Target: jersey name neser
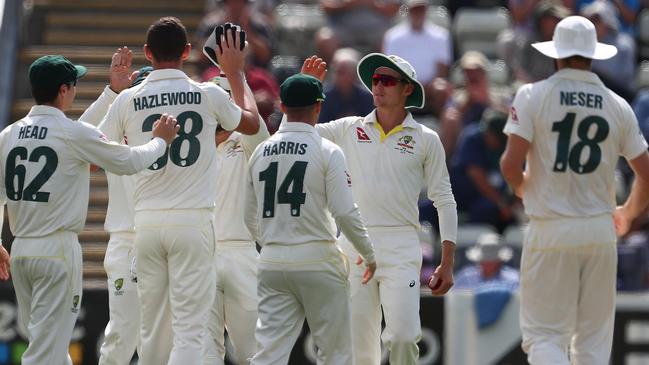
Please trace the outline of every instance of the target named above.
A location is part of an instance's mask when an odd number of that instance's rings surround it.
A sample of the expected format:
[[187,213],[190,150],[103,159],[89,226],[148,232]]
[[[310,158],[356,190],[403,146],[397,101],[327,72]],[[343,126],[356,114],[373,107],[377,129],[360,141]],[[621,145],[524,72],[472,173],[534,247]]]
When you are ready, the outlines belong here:
[[593,94],[582,92],[570,92],[560,91],[560,101],[561,105],[574,106],[584,106],[590,108],[602,109],[602,104],[603,98],[601,95]]
[[48,130],[47,127],[41,126],[42,127],[36,126],[32,126],[28,125],[20,128],[18,136],[18,139],[37,139],[42,140],[46,138]]
[[275,144],[266,144],[264,147],[263,156],[271,156],[281,154],[294,154],[304,155],[308,146],[307,144],[301,143],[287,142],[283,141]]
[[161,106],[195,104],[201,104],[201,92],[173,92],[171,93],[164,93],[139,97],[133,99],[134,109],[136,111],[153,108]]

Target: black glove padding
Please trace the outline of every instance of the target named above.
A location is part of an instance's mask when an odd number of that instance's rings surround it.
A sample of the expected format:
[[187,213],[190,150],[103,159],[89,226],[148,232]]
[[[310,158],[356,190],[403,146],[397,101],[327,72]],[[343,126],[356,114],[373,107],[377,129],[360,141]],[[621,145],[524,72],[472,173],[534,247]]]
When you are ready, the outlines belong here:
[[221,25],[216,26],[204,45],[203,50],[204,55],[215,65],[219,67],[217,56],[217,49],[221,50],[221,37],[224,33],[227,44],[231,42],[236,43],[236,37],[239,33],[240,41],[240,49],[243,50],[246,42],[246,33],[240,26],[230,23],[226,23]]

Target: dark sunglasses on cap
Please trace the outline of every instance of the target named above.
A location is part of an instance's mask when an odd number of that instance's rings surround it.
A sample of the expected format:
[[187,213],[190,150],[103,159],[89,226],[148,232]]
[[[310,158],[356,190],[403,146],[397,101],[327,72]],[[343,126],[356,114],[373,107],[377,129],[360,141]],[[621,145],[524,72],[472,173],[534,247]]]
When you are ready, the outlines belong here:
[[391,87],[397,85],[397,83],[407,83],[408,81],[403,79],[388,75],[382,74],[378,74],[374,73],[372,77],[372,85],[374,86],[378,85],[379,82],[383,84],[383,86],[387,87]]

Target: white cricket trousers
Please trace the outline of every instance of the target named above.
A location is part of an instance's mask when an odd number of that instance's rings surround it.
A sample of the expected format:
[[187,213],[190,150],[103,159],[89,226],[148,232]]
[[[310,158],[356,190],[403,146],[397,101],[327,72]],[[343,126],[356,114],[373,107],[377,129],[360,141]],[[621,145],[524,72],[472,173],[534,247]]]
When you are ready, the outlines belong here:
[[[417,365],[419,354],[418,342],[421,338],[421,325],[419,316],[420,296],[420,284],[419,279],[422,260],[422,253],[418,234],[413,227],[367,227],[369,235],[374,246],[377,268],[373,279],[365,285],[360,284],[364,266],[352,265],[350,277],[351,285],[351,296],[352,334],[355,365],[379,365],[381,361],[381,339],[390,353],[389,358],[392,365]],[[353,264],[359,254],[342,234],[338,243]],[[382,311],[386,326],[381,335],[381,321]]]
[[22,357],[22,365],[73,365],[68,353],[69,344],[81,304],[82,294],[82,255],[76,232],[62,231],[38,238],[16,238],[13,243],[11,257],[11,272],[19,310],[19,320],[27,332],[29,344]]
[[550,220],[531,220],[524,244],[521,266],[520,305],[520,324],[523,337],[522,349],[527,353],[530,365],[608,365],[611,351],[615,309],[617,256],[615,231],[611,214],[589,218],[565,218]]
[[131,268],[135,253],[133,244],[134,238],[134,232],[117,232],[111,233],[104,260],[104,266],[108,279],[109,321],[106,327],[104,341],[100,349],[99,365],[129,365],[139,343],[140,319],[139,304],[137,293],[137,284],[131,274]]
[[300,334],[305,317],[312,333],[315,344],[318,348],[317,365],[353,365],[350,324],[348,271],[346,259],[333,242],[318,242],[298,245],[270,245],[262,248],[258,275],[259,319],[255,333],[258,344],[258,351],[253,358],[251,364],[256,365],[281,365],[288,364],[290,353]]
[[216,241],[214,268],[216,272],[216,293],[208,324],[208,334],[205,338],[206,342],[204,361],[204,365],[224,364],[225,352],[225,344],[224,329],[226,329],[234,350],[234,359],[236,364],[247,364],[256,352],[255,329],[257,318],[257,267],[259,255],[256,250],[255,241]]
[[202,365],[203,339],[215,289],[213,265],[214,247],[213,212],[209,209],[179,209],[177,210],[139,211],[135,212],[135,242],[141,322],[141,344],[140,365]]

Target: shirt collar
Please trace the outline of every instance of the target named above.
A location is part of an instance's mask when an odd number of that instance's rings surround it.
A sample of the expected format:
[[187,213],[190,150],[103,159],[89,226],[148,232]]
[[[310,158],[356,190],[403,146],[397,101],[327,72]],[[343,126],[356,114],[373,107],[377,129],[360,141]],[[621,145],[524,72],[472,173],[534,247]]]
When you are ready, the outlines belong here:
[[306,123],[298,122],[289,122],[285,120],[279,125],[278,133],[287,132],[303,132],[316,133],[315,127],[310,125]]
[[152,71],[146,78],[144,81],[145,82],[155,81],[165,79],[173,79],[177,78],[188,79],[188,77],[182,70],[176,69],[166,68],[168,69],[160,69]]
[[[406,117],[405,118],[400,125],[404,128],[417,128],[418,124],[414,119],[411,114],[408,110]],[[364,124],[372,124],[377,122],[376,112],[375,108],[371,113],[366,116],[363,121]]]
[[28,114],[28,116],[45,115],[50,115],[65,118],[67,118],[65,114],[59,109],[51,106],[43,105],[33,105]]
[[554,73],[550,78],[557,78],[566,79],[585,82],[594,84],[604,86],[603,82],[600,79],[596,74],[590,71],[573,69],[571,68],[564,68]]

